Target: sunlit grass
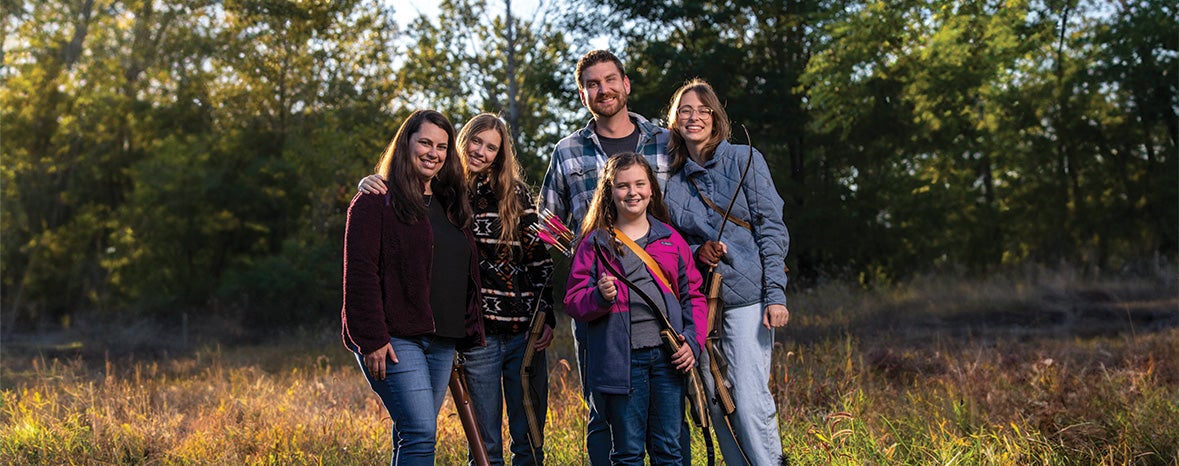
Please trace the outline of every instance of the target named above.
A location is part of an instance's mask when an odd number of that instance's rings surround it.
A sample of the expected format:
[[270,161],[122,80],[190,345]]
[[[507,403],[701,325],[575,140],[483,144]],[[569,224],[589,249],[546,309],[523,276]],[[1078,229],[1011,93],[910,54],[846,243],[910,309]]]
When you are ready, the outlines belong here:
[[[783,442],[792,464],[1103,465],[1179,463],[1179,318],[1179,299],[1169,285],[1121,282],[1081,286],[1075,280],[1019,282],[1024,277],[970,283],[938,278],[874,292],[839,283],[797,294],[792,300],[792,325],[779,335],[771,387],[778,401]],[[390,454],[390,419],[331,328],[320,333],[300,334],[261,346],[207,346],[184,354],[146,359],[89,355],[49,357],[28,352],[4,351],[0,384],[0,464],[385,464]],[[584,464],[584,410],[565,329],[550,356],[551,389],[546,448],[550,465]],[[440,415],[438,464],[460,464],[466,459],[465,441],[449,400]],[[1090,327],[1085,315],[1104,319],[1105,330]],[[696,438],[692,454],[703,463],[703,444]],[[1108,321],[1124,310],[1125,322]]]
[[[5,357],[4,387],[0,409],[0,464],[67,464],[71,463],[160,464],[379,464],[389,462],[391,420],[345,350],[329,342],[308,350],[292,342],[281,345],[290,360],[285,364],[274,362],[268,348],[213,349],[166,361],[116,363],[109,361],[97,368],[89,367],[79,358],[50,360],[37,356],[21,362]],[[568,412],[584,409],[568,364],[554,363],[548,436],[549,454],[555,464],[580,463],[584,416]],[[457,464],[466,457],[466,443],[449,397],[440,415],[439,464]]]

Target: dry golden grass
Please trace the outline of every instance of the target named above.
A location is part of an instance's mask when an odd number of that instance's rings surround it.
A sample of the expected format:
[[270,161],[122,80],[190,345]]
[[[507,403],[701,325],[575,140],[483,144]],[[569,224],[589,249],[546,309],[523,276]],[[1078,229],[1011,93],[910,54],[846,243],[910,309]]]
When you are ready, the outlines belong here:
[[[867,292],[840,283],[793,297],[792,335],[784,342],[772,385],[779,399],[783,436],[795,464],[1179,464],[1179,296],[1173,276],[1094,282],[1079,276],[1033,270],[971,282],[945,277],[925,277],[887,291]],[[824,313],[800,314],[796,309],[825,309]]]
[[[1105,464],[1179,464],[1179,299],[1174,280],[1122,280],[1094,283],[1075,277],[1023,275],[972,282],[930,277],[881,291],[867,291],[844,284],[830,284],[794,295],[791,326],[780,334],[771,386],[779,402],[783,443],[793,464]],[[390,455],[390,420],[332,328],[320,332],[293,334],[258,345],[200,344],[200,349],[126,353],[83,343],[61,352],[40,352],[5,346],[0,367],[0,464],[385,464]],[[551,390],[546,452],[552,465],[583,464],[584,405],[571,367],[567,325],[562,324],[550,358]],[[449,401],[440,416],[439,464],[459,464],[465,457],[465,441]],[[693,456],[703,459],[701,443],[697,438]]]
[[[19,357],[5,353],[0,409],[0,464],[380,464],[389,462],[391,421],[377,397],[371,392],[348,352],[331,338],[322,336],[313,345],[303,346],[293,339],[262,347],[212,348],[188,356],[150,361],[105,361],[93,368],[81,357],[51,359],[40,356]],[[554,360],[550,398],[554,407],[549,420],[548,445],[554,459],[580,462],[584,415],[567,415],[581,403],[575,375],[567,363]],[[466,443],[449,397],[440,414],[438,452],[439,464],[456,464],[466,457]]]

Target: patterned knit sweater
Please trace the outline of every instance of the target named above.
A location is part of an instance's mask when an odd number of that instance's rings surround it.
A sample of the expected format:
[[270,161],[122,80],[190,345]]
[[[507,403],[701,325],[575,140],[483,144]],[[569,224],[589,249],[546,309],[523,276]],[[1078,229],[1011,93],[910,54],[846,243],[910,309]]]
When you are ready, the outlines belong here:
[[523,183],[515,188],[516,200],[522,207],[516,237],[503,246],[499,239],[501,227],[498,211],[498,202],[492,190],[487,175],[478,177],[471,193],[472,206],[475,214],[473,227],[478,249],[481,280],[483,320],[486,334],[512,334],[526,331],[538,297],[541,309],[547,312],[547,324],[555,326],[551,282],[547,279],[553,270],[553,262],[544,245],[527,227],[537,222],[538,216],[527,188]]

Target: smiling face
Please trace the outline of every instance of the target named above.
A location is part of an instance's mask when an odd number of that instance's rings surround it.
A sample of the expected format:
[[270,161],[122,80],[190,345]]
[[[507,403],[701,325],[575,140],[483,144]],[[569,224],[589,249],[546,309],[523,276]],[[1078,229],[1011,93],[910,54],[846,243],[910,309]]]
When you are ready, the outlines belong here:
[[617,209],[619,219],[630,220],[637,219],[645,215],[650,202],[653,188],[646,172],[642,166],[635,164],[618,171],[613,181],[612,190],[612,198]]
[[583,69],[580,77],[581,83],[579,94],[582,102],[596,118],[609,118],[626,109],[630,86],[629,80],[613,62],[605,61]]
[[712,137],[713,129],[713,110],[702,102],[695,91],[687,91],[682,94],[676,112],[676,119],[675,130],[682,136],[686,143],[700,148]]
[[430,122],[424,122],[410,137],[410,146],[413,165],[418,176],[428,185],[429,180],[437,174],[447,159],[448,139],[448,133],[442,128]]
[[463,147],[463,154],[466,158],[467,166],[471,173],[478,174],[487,172],[497,159],[502,143],[502,137],[498,131],[494,129],[488,129],[477,133],[469,138]]

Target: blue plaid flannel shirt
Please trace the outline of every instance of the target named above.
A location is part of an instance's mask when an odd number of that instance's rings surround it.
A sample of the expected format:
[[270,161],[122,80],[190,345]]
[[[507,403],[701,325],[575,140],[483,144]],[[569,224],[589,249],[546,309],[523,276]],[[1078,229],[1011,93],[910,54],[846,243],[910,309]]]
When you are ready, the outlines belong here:
[[[551,211],[575,232],[579,231],[581,221],[585,218],[603,167],[611,154],[604,153],[595,130],[596,124],[592,119],[586,127],[566,137],[558,142],[551,157],[549,166],[541,187],[541,206]],[[636,124],[640,133],[638,146],[634,151],[645,156],[655,172],[661,190],[670,175],[671,157],[666,153],[669,131],[649,121],[640,115],[630,112],[630,117]]]

